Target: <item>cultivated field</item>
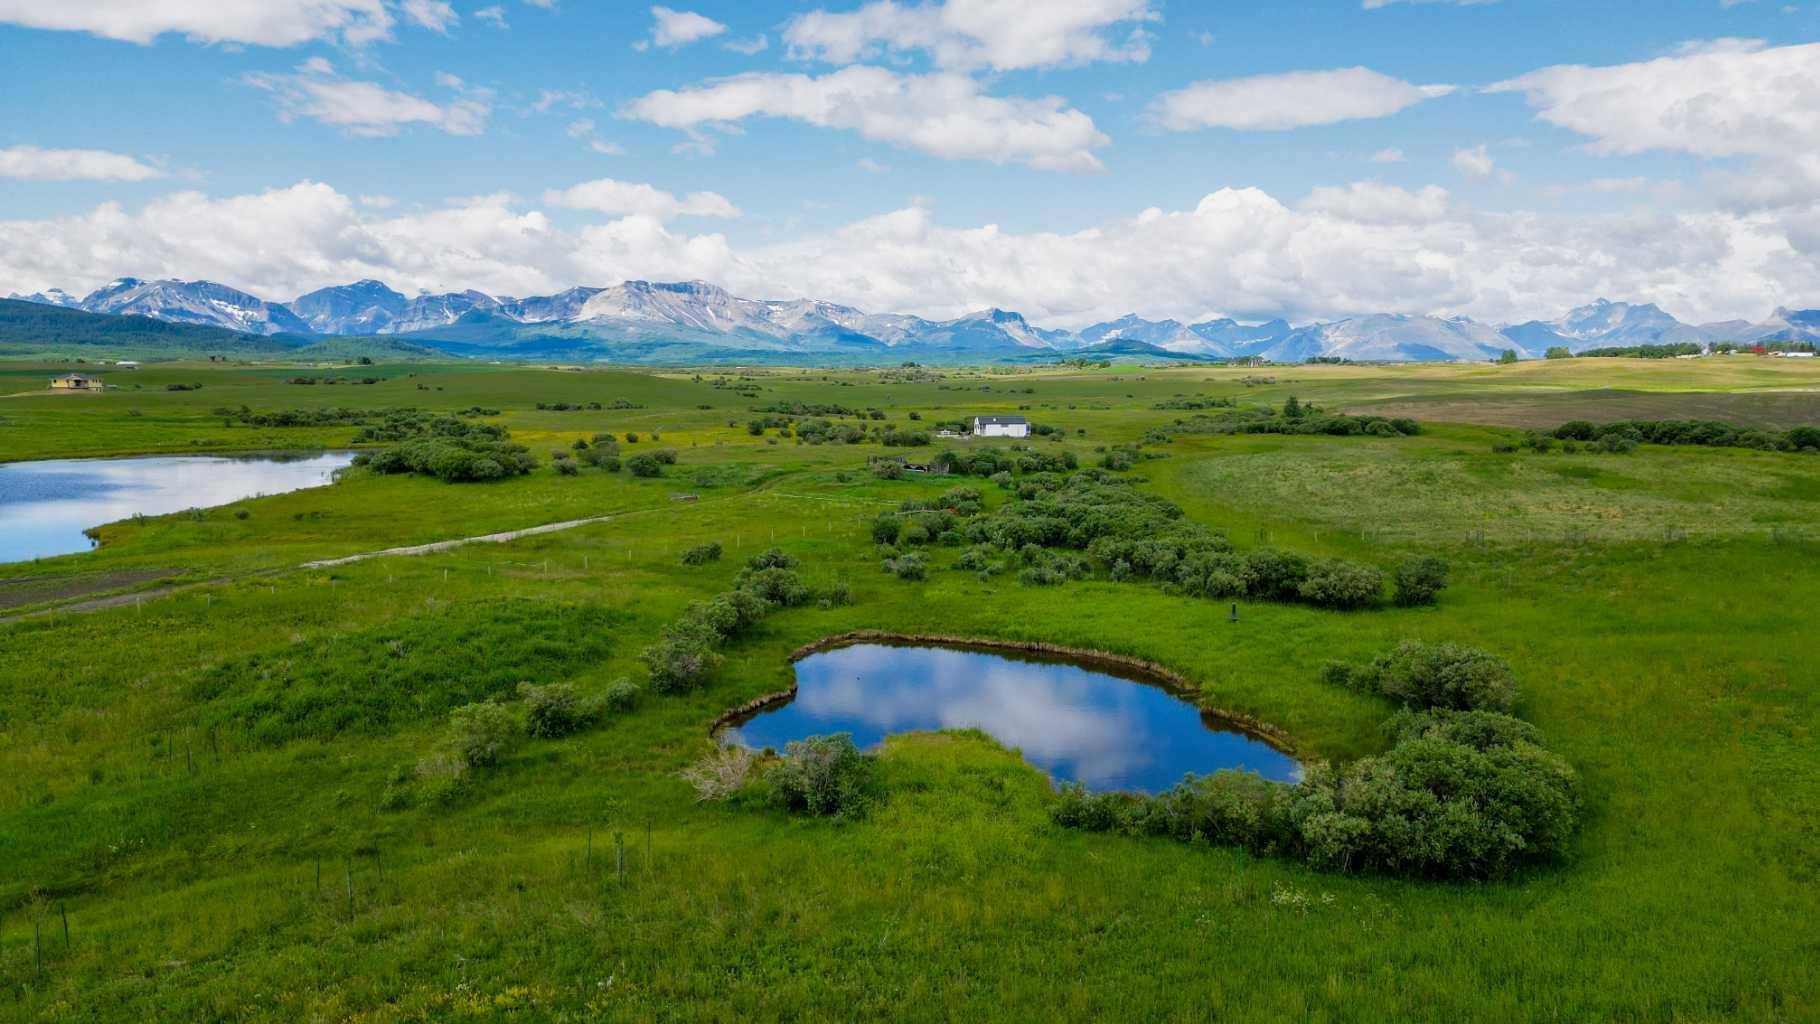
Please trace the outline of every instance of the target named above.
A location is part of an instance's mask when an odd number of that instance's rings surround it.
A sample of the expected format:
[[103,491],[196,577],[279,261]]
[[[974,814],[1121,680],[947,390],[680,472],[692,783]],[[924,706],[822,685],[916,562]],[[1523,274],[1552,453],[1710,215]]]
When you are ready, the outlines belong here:
[[[31,1020],[645,1020],[1800,1021],[1820,1016],[1820,453],[1642,444],[1632,452],[1493,450],[1531,428],[1575,420],[1703,418],[1762,428],[1820,424],[1820,366],[1740,357],[1689,361],[1578,360],[1496,366],[669,372],[418,365],[334,368],[180,365],[104,374],[123,388],[95,396],[40,393],[56,365],[1,364],[0,459],[346,447],[357,426],[249,426],[239,410],[479,410],[540,460],[528,475],[465,484],[354,469],[334,486],[103,527],[96,552],[0,567],[0,1019]],[[976,732],[902,736],[882,751],[877,805],[854,822],[798,817],[753,801],[701,804],[679,773],[709,751],[708,724],[726,709],[789,685],[791,650],[857,628],[992,637],[1109,651],[1166,665],[1198,684],[1203,702],[1282,729],[1305,756],[1341,763],[1383,751],[1387,702],[1322,681],[1327,660],[1363,661],[1406,638],[1472,644],[1509,661],[1522,687],[1518,710],[1580,774],[1581,826],[1565,857],[1494,881],[1450,882],[1322,871],[1221,846],[1064,829],[1050,820],[1057,796],[1042,774]],[[883,573],[870,526],[877,514],[969,482],[996,508],[1014,497],[985,479],[874,475],[867,461],[1010,443],[809,444],[748,423],[792,403],[878,410],[892,429],[1018,411],[1061,432],[1026,444],[1093,466],[1109,447],[1143,444],[1126,475],[1247,551],[1267,546],[1391,567],[1422,554],[1448,559],[1453,581],[1434,607],[1334,611],[1291,603],[1209,600],[1096,572],[1052,587],[953,568],[962,548],[931,544],[926,581]],[[682,694],[653,693],[639,653],[691,603],[727,590],[747,558],[775,545],[818,593],[845,583],[852,600],[778,609],[729,646],[705,686]],[[637,702],[570,737],[526,740],[491,767],[454,775],[435,770],[452,705],[559,681],[596,696],[623,678],[643,688]],[[1330,410],[1419,419],[1418,436],[1152,433],[1193,416],[1187,398],[1279,407],[1291,396]],[[663,447],[677,454],[654,478],[590,466],[560,474],[550,453],[610,431],[625,457]],[[604,516],[590,526],[312,569],[311,561]],[[682,552],[713,541],[721,561],[684,566]]]

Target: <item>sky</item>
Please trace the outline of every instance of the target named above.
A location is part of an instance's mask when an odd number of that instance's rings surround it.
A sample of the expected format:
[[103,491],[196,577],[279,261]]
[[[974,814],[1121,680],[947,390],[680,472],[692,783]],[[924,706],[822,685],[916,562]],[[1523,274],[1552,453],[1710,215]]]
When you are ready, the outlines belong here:
[[1820,307],[1820,3],[1728,0],[956,0],[790,3],[675,0],[674,6],[579,0],[0,0],[0,294],[58,287],[79,294],[118,277],[210,279],[281,301],[318,287],[376,277],[407,293],[470,289],[517,296],[633,279],[710,281],[752,298],[825,298],[873,311],[948,317],[987,307],[1015,309],[1046,326],[1075,327],[1120,316],[1316,320],[1382,312],[1470,316],[1496,324],[1556,316],[1596,298],[1656,303],[1687,322],[1765,318],[1775,307]]

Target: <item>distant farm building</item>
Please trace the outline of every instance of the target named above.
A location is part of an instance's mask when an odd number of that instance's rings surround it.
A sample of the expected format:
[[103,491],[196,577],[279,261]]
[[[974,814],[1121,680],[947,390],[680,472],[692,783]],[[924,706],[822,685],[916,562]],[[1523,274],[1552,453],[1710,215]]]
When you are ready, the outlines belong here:
[[972,434],[977,437],[1003,437],[1024,438],[1029,436],[1029,424],[1024,416],[976,416],[972,422]]
[[76,391],[101,391],[104,387],[103,382],[99,379],[79,374],[70,374],[53,378],[50,384],[51,389],[55,390]]

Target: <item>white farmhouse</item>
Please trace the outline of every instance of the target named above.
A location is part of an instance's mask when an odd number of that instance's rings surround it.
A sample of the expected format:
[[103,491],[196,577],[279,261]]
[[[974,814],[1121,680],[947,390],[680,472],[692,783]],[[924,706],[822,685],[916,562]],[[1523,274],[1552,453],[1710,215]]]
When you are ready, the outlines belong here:
[[1023,416],[975,416],[972,422],[972,434],[977,437],[1001,437],[1024,438],[1029,436],[1030,430],[1028,421]]

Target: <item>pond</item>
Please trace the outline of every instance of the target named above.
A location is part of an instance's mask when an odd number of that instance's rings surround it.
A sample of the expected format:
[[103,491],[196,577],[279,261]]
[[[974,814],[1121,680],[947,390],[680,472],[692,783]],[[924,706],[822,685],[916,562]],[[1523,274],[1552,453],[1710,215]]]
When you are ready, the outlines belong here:
[[0,464],[0,563],[87,551],[94,546],[83,530],[140,514],[151,516],[230,503],[250,497],[275,494],[332,483],[335,471],[352,463],[351,452],[328,452],[292,455],[228,456],[171,456],[106,459],[52,460]]
[[1159,683],[1122,668],[1098,663],[964,648],[861,643],[815,653],[795,663],[796,697],[728,725],[718,736],[723,742],[782,751],[788,742],[815,735],[850,733],[861,748],[874,746],[893,733],[978,727],[1060,782],[1078,782],[1093,790],[1159,792],[1170,788],[1187,773],[1205,774],[1222,769],[1250,770],[1277,781],[1293,782],[1300,778],[1300,766],[1290,755],[1179,697]]

